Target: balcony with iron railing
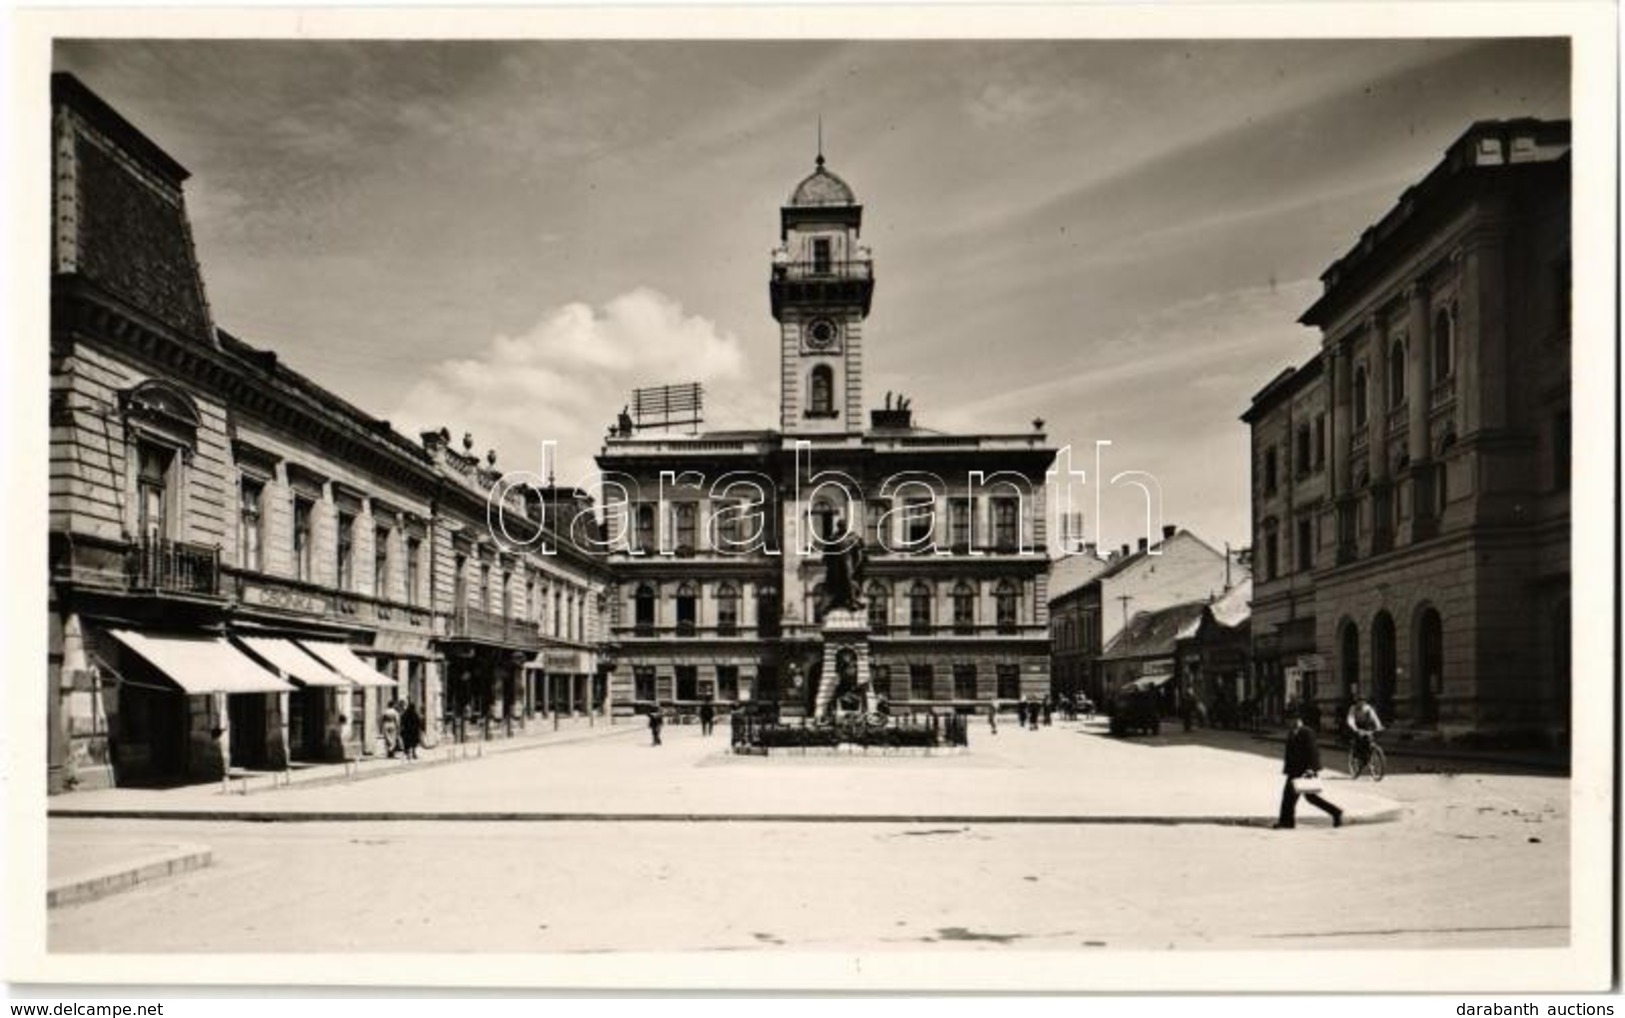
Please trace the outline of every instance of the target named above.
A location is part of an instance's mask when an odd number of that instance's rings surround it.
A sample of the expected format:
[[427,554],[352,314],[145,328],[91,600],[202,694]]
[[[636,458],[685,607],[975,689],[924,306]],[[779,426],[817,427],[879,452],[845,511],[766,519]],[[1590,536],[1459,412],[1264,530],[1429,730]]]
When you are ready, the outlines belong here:
[[496,612],[463,606],[452,614],[449,637],[530,649],[540,648],[541,643],[539,627],[535,621],[512,617]]
[[146,538],[130,549],[127,560],[127,574],[131,589],[214,596],[220,596],[219,548],[165,539]]
[[776,262],[773,266],[773,276],[775,280],[871,280],[873,276],[873,263],[871,259],[833,260],[821,261],[794,261]]

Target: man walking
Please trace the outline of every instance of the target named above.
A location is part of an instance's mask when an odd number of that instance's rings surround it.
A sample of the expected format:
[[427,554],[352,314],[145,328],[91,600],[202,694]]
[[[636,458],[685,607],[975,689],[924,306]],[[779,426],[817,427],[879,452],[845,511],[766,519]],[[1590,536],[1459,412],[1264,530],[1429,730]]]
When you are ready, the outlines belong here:
[[651,736],[651,746],[657,747],[662,745],[661,738],[661,733],[663,725],[663,714],[657,705],[649,714],[649,728]]
[[708,695],[702,702],[698,712],[702,730],[702,736],[711,736],[714,726],[715,708],[711,699]]
[[1320,769],[1320,757],[1314,732],[1303,725],[1303,714],[1297,714],[1292,717],[1286,745],[1283,772],[1286,776],[1276,829],[1292,829],[1295,825],[1295,813],[1297,798],[1301,793],[1312,804],[1331,816],[1334,828],[1342,825],[1342,810],[1324,799],[1316,792],[1300,793],[1294,784],[1294,779],[1315,777]]

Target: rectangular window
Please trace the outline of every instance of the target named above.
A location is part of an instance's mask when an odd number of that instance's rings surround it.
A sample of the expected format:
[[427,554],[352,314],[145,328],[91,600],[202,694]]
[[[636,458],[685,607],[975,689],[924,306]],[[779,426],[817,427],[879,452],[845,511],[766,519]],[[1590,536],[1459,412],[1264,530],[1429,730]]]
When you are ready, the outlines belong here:
[[[890,503],[883,500],[869,501],[865,517],[866,541],[872,547],[879,547],[882,543],[882,535],[881,526],[883,517],[891,508]],[[889,533],[885,535],[888,543],[891,537]]]
[[656,680],[655,669],[651,666],[635,666],[633,670],[634,678],[634,699],[640,701],[654,701],[656,694]]
[[260,481],[246,476],[241,479],[240,491],[239,562],[243,569],[254,572],[263,572],[262,542],[263,536],[263,500],[264,484]]
[[141,443],[138,448],[138,532],[142,540],[151,545],[169,538],[168,499],[169,477],[174,452],[151,444]]
[[971,502],[967,499],[954,499],[950,501],[950,540],[954,550],[965,550],[971,546]]
[[1275,447],[1271,446],[1265,451],[1264,462],[1264,494],[1273,495],[1277,489],[1277,452]]
[[375,531],[374,562],[374,595],[382,600],[390,597],[389,582],[391,574],[390,569],[390,545],[392,533],[388,527],[377,527]]
[[356,518],[353,514],[342,511],[338,513],[337,555],[337,588],[344,591],[354,591],[355,576],[354,567],[354,530]]
[[1272,531],[1265,535],[1266,579],[1276,579],[1279,575],[1278,564],[1278,536],[1276,532]]
[[932,700],[934,693],[934,673],[931,665],[917,665],[909,665],[910,679],[910,700]]
[[892,694],[891,683],[891,671],[889,665],[871,665],[871,683],[873,691],[877,696],[890,698]]
[[953,665],[953,695],[955,700],[974,700],[977,695],[977,670],[975,664]]
[[455,556],[453,573],[454,589],[453,605],[455,611],[462,612],[467,606],[468,597],[467,582],[467,559],[465,555],[459,554]]
[[1021,694],[1019,666],[1012,664],[1001,664],[996,666],[997,697],[1002,700],[1012,700],[1019,699]]
[[1313,568],[1314,560],[1313,533],[1312,519],[1304,518],[1297,521],[1297,566],[1300,571],[1306,571]]
[[929,497],[917,496],[908,499],[905,504],[906,527],[905,525],[906,542],[909,550],[928,550],[934,526],[935,512],[935,500]]
[[1012,497],[1000,497],[992,500],[994,541],[996,550],[1007,553],[1016,551],[1019,546],[1020,531],[1019,522],[1019,499]]
[[1318,471],[1323,470],[1325,463],[1326,441],[1325,413],[1316,415],[1314,429],[1314,469]]
[[675,505],[676,529],[676,549],[679,554],[692,554],[696,547],[696,533],[697,503],[685,502]]
[[716,690],[716,698],[721,701],[730,702],[738,700],[738,667],[730,665],[719,665],[717,669]]
[[313,549],[312,545],[313,529],[312,524],[314,504],[311,500],[295,496],[294,500],[293,523],[293,540],[297,579],[306,582],[313,582]]
[[513,617],[511,573],[506,571],[502,574],[500,595],[501,607],[501,615],[505,618]]
[[699,696],[696,666],[688,665],[680,665],[675,667],[676,687],[676,699],[690,701],[697,700]]
[[415,537],[408,537],[406,543],[406,603],[417,606],[419,599],[421,540]]
[[635,548],[647,554],[653,554],[658,550],[656,530],[656,509],[654,503],[639,503],[634,507],[635,525]]
[[828,274],[832,269],[831,241],[826,238],[814,238],[812,244],[813,272],[817,274]]
[[491,603],[491,566],[487,563],[481,563],[479,569],[478,605],[481,611],[489,611]]

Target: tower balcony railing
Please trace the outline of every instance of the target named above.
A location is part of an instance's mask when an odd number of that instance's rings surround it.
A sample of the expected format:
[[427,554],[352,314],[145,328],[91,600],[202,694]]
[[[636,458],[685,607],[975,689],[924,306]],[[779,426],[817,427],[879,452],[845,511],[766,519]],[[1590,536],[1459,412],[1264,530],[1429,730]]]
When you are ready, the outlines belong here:
[[873,278],[873,261],[866,259],[792,262],[776,262],[773,266],[774,279],[797,280],[869,280]]

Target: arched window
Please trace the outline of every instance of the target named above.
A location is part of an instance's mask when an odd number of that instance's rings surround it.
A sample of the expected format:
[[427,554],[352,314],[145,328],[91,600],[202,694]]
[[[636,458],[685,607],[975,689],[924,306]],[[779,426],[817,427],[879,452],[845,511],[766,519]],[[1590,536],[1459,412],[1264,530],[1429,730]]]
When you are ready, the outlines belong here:
[[723,582],[717,590],[717,626],[719,635],[735,635],[738,630],[738,609],[739,591],[732,583]]
[[657,552],[655,526],[655,509],[653,505],[645,503],[637,506],[635,510],[635,547],[648,555]]
[[1432,381],[1436,384],[1452,376],[1454,367],[1453,358],[1454,337],[1453,319],[1449,309],[1441,308],[1436,312],[1433,324],[1432,347]]
[[1020,597],[1019,587],[1010,580],[1002,580],[995,589],[996,615],[996,624],[999,633],[1012,633],[1017,632]]
[[917,634],[930,634],[932,624],[932,588],[922,581],[916,581],[911,588],[909,595],[910,617],[910,632]]
[[1368,387],[1365,367],[1361,365],[1355,369],[1353,380],[1353,407],[1355,426],[1360,427],[1366,425],[1368,414],[1367,391]]
[[757,624],[758,634],[765,637],[778,636],[780,629],[780,619],[781,613],[778,588],[771,584],[764,584],[757,588]]
[[870,582],[866,591],[868,621],[871,631],[875,633],[886,633],[889,627],[890,615],[890,599],[888,586],[879,582]]
[[[656,622],[656,594],[652,585],[645,583],[639,585],[634,595],[635,625],[635,634],[639,636],[653,636]],[[554,629],[556,634],[557,626],[557,613],[555,609],[555,618]]]
[[953,609],[953,627],[956,634],[973,634],[975,623],[975,604],[976,592],[974,587],[967,582],[961,581],[955,585],[952,593]]
[[678,588],[676,594],[676,629],[678,635],[693,635],[696,631],[698,591],[694,584],[684,581]]
[[833,395],[833,373],[828,365],[817,365],[812,370],[809,377],[808,398],[808,410],[810,414],[818,416],[834,416]]
[[1406,402],[1406,350],[1404,341],[1396,340],[1390,348],[1388,368],[1389,373],[1388,404],[1390,409],[1397,408]]

